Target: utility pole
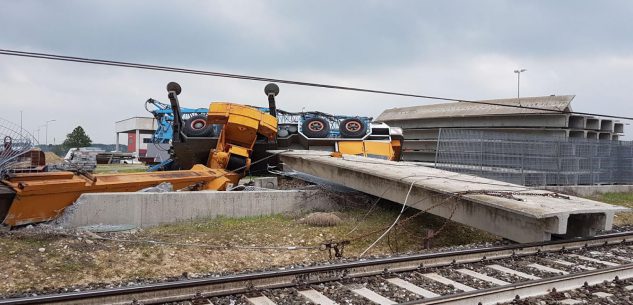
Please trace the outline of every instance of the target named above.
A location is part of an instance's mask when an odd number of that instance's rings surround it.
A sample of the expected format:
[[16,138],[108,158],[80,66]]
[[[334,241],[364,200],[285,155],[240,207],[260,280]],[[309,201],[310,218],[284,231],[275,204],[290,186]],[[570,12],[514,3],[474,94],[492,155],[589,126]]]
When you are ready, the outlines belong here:
[[23,131],[23,112],[24,111],[20,110],[20,137],[22,137]]
[[46,143],[44,144],[48,145],[48,123],[56,121],[57,120],[50,120],[45,122],[47,123],[45,124],[46,128],[46,137],[45,135],[46,139],[45,137]]
[[513,71],[513,72],[517,74],[517,98],[520,98],[520,73],[528,71],[525,69],[518,69]]

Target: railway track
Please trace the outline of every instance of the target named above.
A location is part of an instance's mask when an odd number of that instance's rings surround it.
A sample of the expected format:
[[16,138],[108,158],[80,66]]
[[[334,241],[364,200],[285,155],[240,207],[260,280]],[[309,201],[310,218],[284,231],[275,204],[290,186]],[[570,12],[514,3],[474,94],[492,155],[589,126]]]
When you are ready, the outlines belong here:
[[[108,289],[0,300],[0,304],[224,304],[253,304],[257,305],[292,304],[491,304],[547,294],[554,288],[559,292],[615,280],[614,285],[633,294],[633,231],[577,240],[500,246],[486,248],[385,258],[219,277],[149,284],[142,286]],[[595,298],[610,298],[609,293],[596,291]],[[570,297],[565,302],[572,304],[574,299]]]

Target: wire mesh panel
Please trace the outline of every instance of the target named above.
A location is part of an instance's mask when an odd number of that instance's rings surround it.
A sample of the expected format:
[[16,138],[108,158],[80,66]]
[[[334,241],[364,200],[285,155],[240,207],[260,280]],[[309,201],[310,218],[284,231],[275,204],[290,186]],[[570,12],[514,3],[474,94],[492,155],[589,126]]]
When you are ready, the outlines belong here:
[[633,184],[633,142],[568,138],[563,136],[554,137],[525,134],[526,133],[488,130],[440,129],[435,166],[441,169],[480,176],[492,179],[529,186],[595,184]]
[[44,156],[42,152],[37,150],[33,150],[37,143],[32,135],[18,125],[4,119],[0,118],[0,138],[2,141],[0,148],[0,174],[18,171],[25,171],[31,168],[39,166],[39,164],[44,162]]

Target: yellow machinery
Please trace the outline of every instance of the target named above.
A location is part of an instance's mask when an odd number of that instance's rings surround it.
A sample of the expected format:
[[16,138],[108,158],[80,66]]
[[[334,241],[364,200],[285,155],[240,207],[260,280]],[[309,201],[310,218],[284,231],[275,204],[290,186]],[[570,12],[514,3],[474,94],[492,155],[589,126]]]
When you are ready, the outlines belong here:
[[[196,164],[189,170],[167,171],[162,172],[90,175],[85,173],[63,172],[30,173],[10,174],[0,185],[0,216],[5,215],[3,225],[14,226],[51,220],[58,216],[65,208],[75,202],[82,193],[112,192],[132,192],[164,182],[172,183],[174,189],[193,188],[208,190],[225,190],[229,183],[236,184],[250,165],[250,156],[258,133],[272,140],[276,136],[277,124],[275,117],[247,106],[228,103],[211,103],[208,119],[211,124],[224,124],[215,149],[210,154],[208,165]],[[168,90],[170,99],[177,104],[177,95],[182,91],[177,83],[169,83]]]
[[[262,139],[275,145],[284,140],[278,136],[278,121],[274,99],[279,90],[274,84],[266,89],[270,104],[270,114],[253,107],[229,103],[211,103],[207,116],[207,124],[217,124],[223,126],[214,147],[209,146],[210,138],[188,138],[182,131],[183,125],[178,98],[182,88],[177,84],[172,82],[167,85],[168,94],[174,113],[173,129],[174,133],[173,144],[176,160],[185,170],[135,173],[91,175],[87,173],[75,172],[14,173],[4,177],[0,184],[0,218],[5,226],[15,226],[46,221],[56,218],[64,209],[72,204],[84,193],[119,192],[132,192],[168,181],[176,189],[226,190],[228,184],[237,184],[239,180],[251,166],[251,160],[256,142],[261,143]],[[380,140],[362,139],[352,140],[338,139],[328,143],[334,143],[334,156],[348,154],[392,160],[399,160],[401,139],[390,139]],[[266,153],[266,145],[256,153]],[[201,154],[209,157],[200,158]]]

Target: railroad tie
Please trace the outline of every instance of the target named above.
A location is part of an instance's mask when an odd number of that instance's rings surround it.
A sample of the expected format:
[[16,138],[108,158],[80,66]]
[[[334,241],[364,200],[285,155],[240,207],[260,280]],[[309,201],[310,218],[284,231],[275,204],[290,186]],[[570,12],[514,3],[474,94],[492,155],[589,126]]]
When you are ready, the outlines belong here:
[[463,284],[444,277],[436,273],[428,273],[422,275],[427,278],[446,285],[451,285],[457,289],[461,290],[465,292],[471,291],[475,291],[476,289]]
[[456,271],[465,275],[473,277],[493,284],[502,286],[503,285],[507,285],[511,284],[509,283],[487,275],[467,269],[459,269]]
[[431,298],[437,297],[441,296],[437,294],[427,290],[407,281],[403,280],[399,278],[389,278],[391,279],[387,279],[387,281],[397,286],[402,288],[419,295],[425,298]]
[[356,294],[365,298],[375,303],[382,305],[388,305],[397,304],[397,303],[391,300],[380,295],[373,291],[366,288],[359,288],[355,289],[349,289]]
[[248,302],[252,304],[253,305],[275,305],[277,304],[265,296],[258,296],[260,297],[247,298]]
[[500,265],[492,264],[494,265],[489,265],[485,267],[496,270],[504,273],[513,275],[524,278],[525,279],[532,280],[536,280],[540,279],[540,277],[529,274],[511,269]]
[[313,289],[308,289],[310,290],[305,290],[299,291],[300,294],[311,301],[313,303],[323,305],[338,305],[338,303],[337,303],[321,293],[320,292]]

